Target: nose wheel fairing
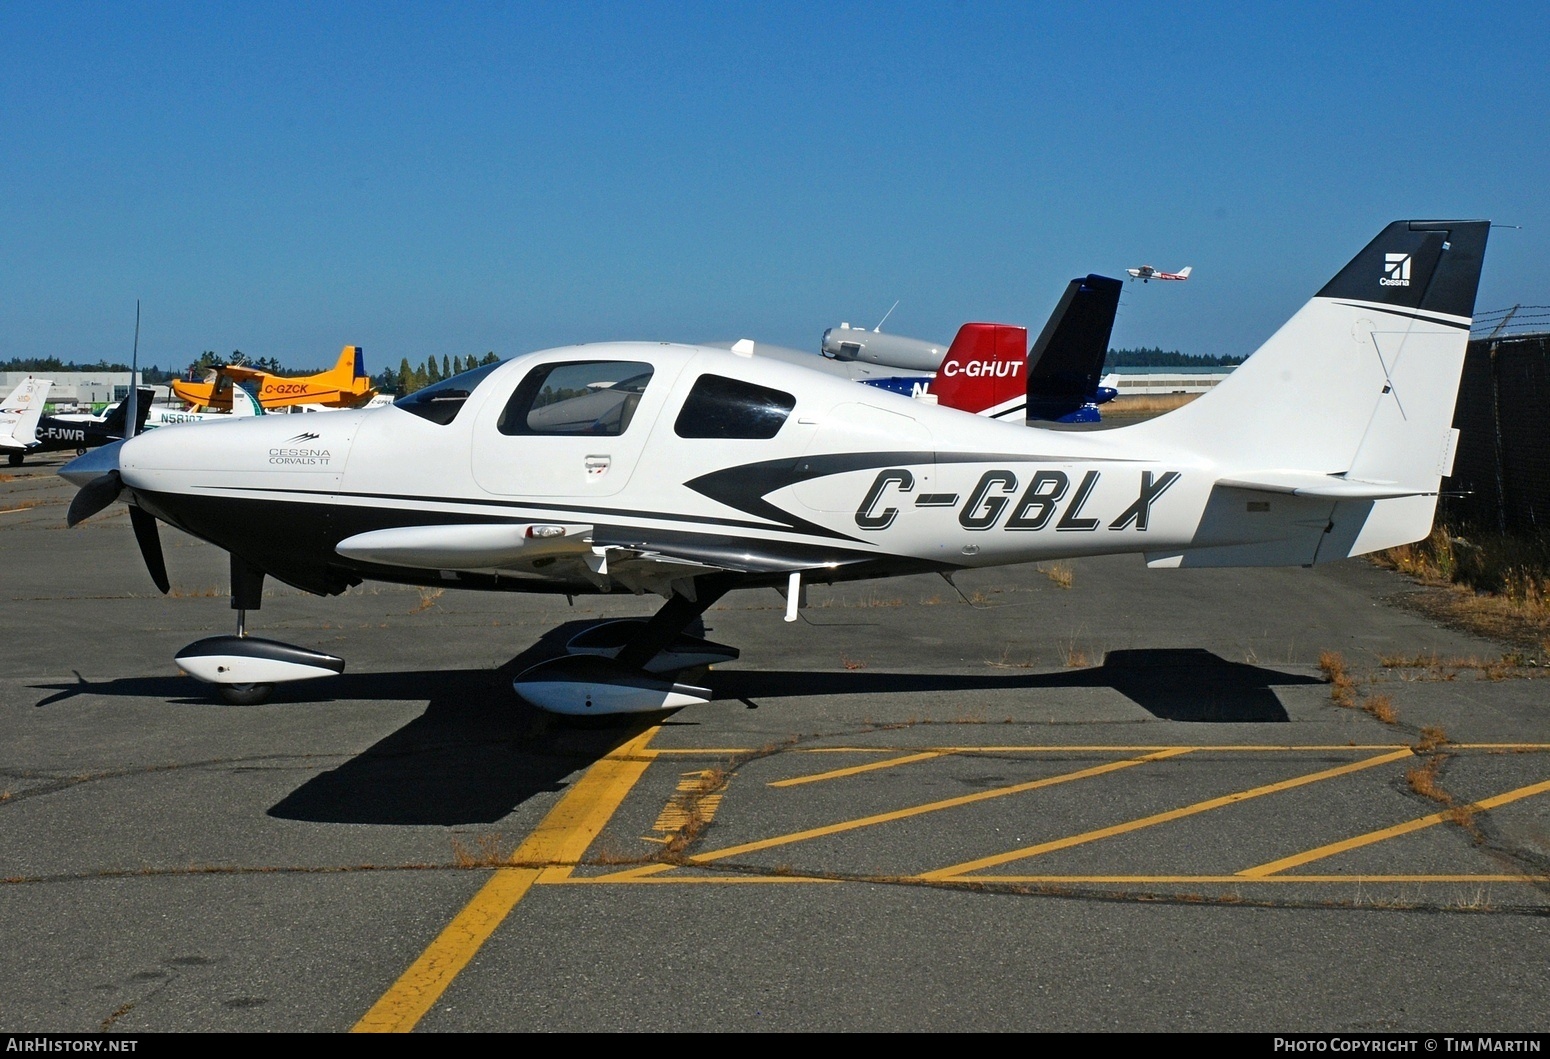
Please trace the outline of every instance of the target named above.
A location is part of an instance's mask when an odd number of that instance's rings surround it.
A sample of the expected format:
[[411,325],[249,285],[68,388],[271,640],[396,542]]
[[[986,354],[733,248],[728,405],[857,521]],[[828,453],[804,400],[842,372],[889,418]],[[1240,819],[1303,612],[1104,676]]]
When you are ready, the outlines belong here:
[[271,684],[340,674],[346,663],[339,657],[264,638],[226,634],[202,639],[182,649],[173,659],[183,671],[199,680],[215,684]]

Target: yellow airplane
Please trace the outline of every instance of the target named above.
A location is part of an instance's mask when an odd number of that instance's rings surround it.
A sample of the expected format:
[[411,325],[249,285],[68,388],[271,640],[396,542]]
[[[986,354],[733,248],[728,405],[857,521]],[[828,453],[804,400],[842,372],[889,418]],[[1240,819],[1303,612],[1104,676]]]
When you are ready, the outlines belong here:
[[170,385],[174,395],[188,404],[203,408],[230,409],[233,384],[253,394],[265,411],[302,404],[339,408],[359,407],[378,394],[365,370],[362,346],[345,346],[335,366],[327,371],[305,377],[285,377],[247,366],[224,365],[203,383],[172,380]]

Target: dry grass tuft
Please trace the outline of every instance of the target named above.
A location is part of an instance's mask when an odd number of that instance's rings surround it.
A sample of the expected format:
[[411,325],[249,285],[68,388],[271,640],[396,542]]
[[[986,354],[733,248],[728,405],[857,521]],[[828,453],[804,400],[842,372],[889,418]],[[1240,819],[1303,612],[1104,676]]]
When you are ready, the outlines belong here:
[[1435,753],[1406,770],[1406,781],[1411,790],[1422,797],[1448,805],[1453,800],[1440,785],[1438,779],[1439,772],[1448,758],[1447,754]]
[[1398,723],[1398,714],[1389,696],[1381,692],[1363,696],[1342,655],[1332,651],[1322,651],[1319,658],[1319,667],[1330,684],[1332,701],[1343,708],[1360,709],[1383,723],[1391,725]]
[[1438,726],[1423,726],[1421,730],[1421,738],[1413,750],[1418,754],[1428,754],[1448,744],[1449,739],[1444,729]]
[[1463,671],[1474,671],[1480,678],[1493,681],[1538,675],[1540,671],[1537,660],[1520,650],[1506,652],[1499,658],[1485,660],[1475,656],[1443,658],[1434,652],[1419,653],[1413,656],[1385,656],[1379,661],[1385,668],[1423,670],[1422,676],[1405,678],[1439,681],[1453,681]]
[[1046,567],[1041,566],[1035,568],[1042,573],[1052,582],[1060,588],[1068,590],[1072,587],[1074,579],[1074,572],[1070,565],[1065,563],[1056,563]]
[[1438,591],[1416,602],[1419,607],[1436,618],[1478,634],[1531,647],[1544,657],[1550,653],[1550,537],[1471,532],[1468,539],[1440,523],[1426,540],[1377,553],[1373,558],[1378,564],[1406,574]]
[[99,1032],[105,1033],[110,1031],[118,1019],[127,1014],[134,1008],[135,1002],[126,1002],[114,1011],[102,1021],[99,1028]]
[[1389,696],[1381,693],[1370,694],[1362,700],[1361,705],[1362,709],[1381,722],[1390,725],[1396,724],[1398,720],[1398,715]]
[[1003,650],[1003,653],[999,660],[985,659],[986,665],[998,668],[1018,668],[1025,669],[1034,667],[1034,663],[1030,658],[1015,662],[1011,657],[1011,646],[1007,645]]
[[846,670],[853,671],[864,669],[867,667],[867,663],[863,661],[850,658],[842,654],[839,659],[842,665]]
[[507,858],[501,851],[502,836],[498,833],[484,833],[474,836],[472,849],[464,843],[459,836],[452,836],[452,851],[454,863],[458,868],[499,867],[506,863]]
[[419,613],[427,610],[434,606],[439,599],[443,596],[445,589],[441,588],[419,588],[419,603],[408,613]]
[[1475,820],[1476,811],[1468,805],[1461,804],[1443,786],[1440,780],[1440,772],[1450,756],[1433,750],[1425,760],[1406,771],[1406,782],[1413,793],[1444,806],[1443,818],[1469,832],[1474,843],[1478,845],[1485,843],[1485,836]]
[[1347,670],[1345,661],[1339,652],[1321,651],[1319,658],[1319,668],[1331,686],[1331,698],[1337,704],[1347,708],[1354,708],[1356,704],[1356,690],[1355,683]]
[[1069,668],[1084,668],[1091,664],[1085,650],[1078,647],[1073,643],[1064,648],[1064,664]]
[[172,587],[166,595],[170,598],[218,598],[227,595],[226,590],[218,586],[206,586],[192,589]]
[[1190,402],[1201,395],[1192,393],[1151,394],[1120,396],[1105,406],[1105,417],[1122,417],[1129,414],[1162,413],[1174,410]]

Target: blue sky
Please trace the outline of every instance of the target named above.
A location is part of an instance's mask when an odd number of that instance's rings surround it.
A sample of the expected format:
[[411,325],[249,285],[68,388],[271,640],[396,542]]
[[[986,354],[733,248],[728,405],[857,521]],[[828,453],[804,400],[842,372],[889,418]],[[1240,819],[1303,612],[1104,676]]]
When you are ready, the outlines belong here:
[[823,329],[844,321],[872,326],[898,300],[887,330],[944,341],[967,319],[1041,325],[1070,277],[1142,264],[1195,268],[1188,284],[1128,285],[1113,343],[1216,354],[1248,354],[1390,219],[1484,216],[1522,229],[1493,231],[1478,309],[1550,303],[1550,126],[1543,83],[1550,59],[1550,6],[1535,4],[696,4],[9,4],[0,12],[0,356],[127,357],[137,299],[143,300],[142,360],[176,368],[208,349],[277,357],[291,367],[330,364],[343,344],[363,344],[372,370],[431,355],[504,354],[601,339],[753,339],[815,350]]

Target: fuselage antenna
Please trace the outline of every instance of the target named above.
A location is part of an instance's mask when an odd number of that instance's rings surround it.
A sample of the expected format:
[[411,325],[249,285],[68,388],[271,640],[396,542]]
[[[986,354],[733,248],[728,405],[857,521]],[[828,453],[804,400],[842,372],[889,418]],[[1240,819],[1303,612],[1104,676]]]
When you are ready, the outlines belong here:
[[894,304],[879,322],[873,330],[874,333],[879,333],[883,324],[900,302],[897,299]]

